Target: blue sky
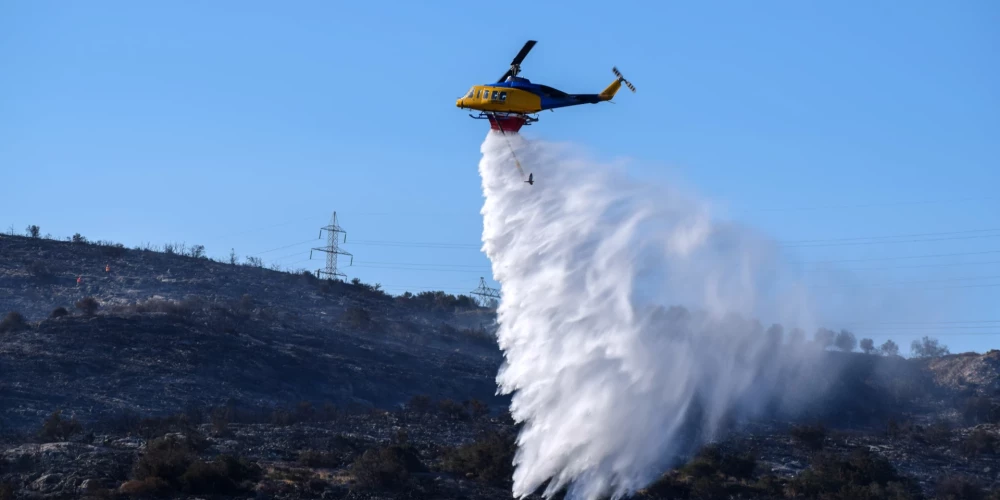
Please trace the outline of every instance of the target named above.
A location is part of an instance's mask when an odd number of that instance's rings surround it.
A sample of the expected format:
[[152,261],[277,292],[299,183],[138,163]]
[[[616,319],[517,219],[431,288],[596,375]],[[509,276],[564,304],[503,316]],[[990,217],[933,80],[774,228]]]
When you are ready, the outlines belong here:
[[[618,96],[616,105],[583,106],[545,114],[524,135],[582,144],[601,159],[632,158],[631,174],[657,180],[680,179],[725,208],[727,215],[760,228],[782,241],[821,240],[820,246],[789,248],[801,261],[833,261],[856,271],[858,282],[920,288],[948,307],[943,321],[1000,321],[1000,252],[1000,230],[1000,220],[1000,70],[994,58],[1000,47],[1000,3],[984,2],[684,2],[541,2],[534,4],[455,2],[127,2],[1,2],[0,10],[0,224],[4,228],[39,224],[43,233],[120,241],[132,247],[143,242],[203,244],[215,258],[235,251],[314,270],[307,248],[336,209],[356,262],[347,275],[382,284],[392,292],[422,289],[471,290],[490,269],[479,251],[481,194],[476,166],[486,125],[469,119],[453,102],[473,84],[495,80],[527,38],[540,41],[522,67],[522,75],[570,92],[597,92],[610,82],[616,64],[639,91]],[[935,335],[955,351],[997,348],[1000,322],[921,324],[912,330],[857,328],[859,335],[896,339],[905,352],[914,333]],[[952,232],[886,241],[835,239]]]

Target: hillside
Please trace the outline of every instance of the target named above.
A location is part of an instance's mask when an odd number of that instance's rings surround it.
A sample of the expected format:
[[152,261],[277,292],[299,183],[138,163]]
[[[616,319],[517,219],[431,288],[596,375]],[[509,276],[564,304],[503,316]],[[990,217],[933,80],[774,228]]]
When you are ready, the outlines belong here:
[[[502,358],[484,328],[492,323],[492,312],[456,298],[430,295],[409,300],[393,298],[362,284],[351,284],[186,256],[103,245],[3,236],[0,243],[0,314],[13,310],[23,315],[28,327],[0,334],[0,422],[6,425],[34,424],[58,407],[84,421],[99,420],[126,410],[160,416],[193,406],[208,407],[231,403],[252,409],[294,405],[301,401],[342,406],[393,407],[420,393],[441,398],[492,400],[495,386],[491,380]],[[91,315],[75,305],[90,296],[100,305]],[[69,314],[52,318],[52,312],[61,306]]]
[[[509,498],[516,427],[505,410],[506,399],[495,396],[494,378],[502,358],[490,331],[495,315],[464,298],[438,294],[392,297],[369,285],[318,280],[313,276],[112,245],[0,236],[0,316],[7,314],[0,324],[0,498],[275,498]],[[703,448],[636,497],[653,498],[1000,498],[1000,350],[916,359],[831,351],[823,362],[830,379],[814,383],[828,388],[802,413],[737,422],[713,445]]]

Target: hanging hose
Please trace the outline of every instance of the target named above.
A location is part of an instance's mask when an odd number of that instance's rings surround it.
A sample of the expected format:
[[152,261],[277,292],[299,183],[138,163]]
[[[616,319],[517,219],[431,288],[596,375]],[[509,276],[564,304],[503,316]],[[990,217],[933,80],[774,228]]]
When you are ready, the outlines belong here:
[[524,177],[524,172],[516,155],[515,151],[506,135],[506,134],[499,120],[495,118],[497,126],[504,138],[510,150],[512,155],[515,160],[515,163],[522,177]]

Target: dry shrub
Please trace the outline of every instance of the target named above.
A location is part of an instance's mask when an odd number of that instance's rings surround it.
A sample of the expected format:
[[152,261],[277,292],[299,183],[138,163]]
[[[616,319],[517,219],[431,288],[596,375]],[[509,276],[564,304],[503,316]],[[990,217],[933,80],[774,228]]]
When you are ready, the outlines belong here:
[[126,305],[113,307],[113,311],[117,314],[129,314],[162,313],[179,317],[188,317],[203,308],[203,300],[198,297],[191,297],[180,301],[157,298]]
[[39,433],[39,438],[45,442],[59,442],[68,440],[73,435],[82,431],[82,427],[74,417],[67,421],[61,417],[61,410],[58,410],[53,413],[45,420]]
[[100,303],[92,297],[88,296],[75,303],[76,307],[87,316],[93,316],[100,307]]
[[796,442],[811,450],[821,450],[824,446],[827,433],[825,428],[821,422],[814,425],[801,425],[792,427],[789,432]]
[[496,433],[491,433],[470,444],[449,450],[445,454],[443,461],[443,467],[446,471],[463,475],[471,475],[485,482],[498,485],[507,484],[511,479],[514,471],[512,463],[517,448],[513,436]]
[[748,479],[752,478],[757,466],[756,461],[751,454],[726,454],[719,447],[710,445],[702,448],[696,456],[683,468],[682,472],[694,478],[707,478],[720,477],[724,479],[731,477],[739,479]]
[[919,487],[911,480],[898,474],[889,462],[880,456],[863,449],[857,449],[846,459],[829,454],[819,454],[812,459],[811,467],[801,473],[789,482],[785,492],[791,497],[869,500],[890,498],[901,500],[920,498]]
[[978,500],[986,498],[981,486],[964,477],[953,475],[940,478],[934,488],[935,498],[942,500]]
[[372,321],[371,315],[367,309],[356,306],[352,306],[346,310],[342,318],[343,321],[349,325],[356,328],[364,328],[370,325]]
[[438,408],[441,414],[446,417],[453,420],[464,421],[469,419],[469,414],[466,410],[465,406],[451,399],[446,399],[439,401]]
[[424,413],[429,412],[433,408],[432,399],[427,395],[414,395],[407,404],[407,407],[412,411]]
[[250,490],[255,482],[261,478],[263,474],[262,470],[257,464],[229,455],[217,456],[211,463],[199,460],[191,464],[180,479],[183,491],[190,493],[202,495],[233,495]]
[[130,480],[121,485],[119,492],[126,495],[139,497],[160,496],[170,492],[171,486],[165,481],[157,477],[150,477],[142,480]]
[[206,444],[197,438],[171,435],[148,442],[145,452],[136,463],[133,470],[134,478],[143,485],[136,484],[135,487],[154,487],[158,491],[181,491],[191,494],[221,495],[236,494],[249,490],[254,482],[262,476],[262,470],[257,464],[229,455],[222,455],[209,462],[198,459],[197,453],[205,448]]
[[960,453],[970,458],[976,457],[982,455],[991,455],[997,452],[998,439],[992,434],[984,429],[977,429],[962,441],[958,447]]
[[0,333],[15,332],[29,329],[30,328],[24,316],[20,313],[15,311],[11,311],[6,314],[2,321],[0,319]]
[[355,478],[359,488],[367,490],[387,490],[391,491],[407,489],[410,483],[411,473],[418,472],[426,472],[426,468],[420,461],[418,456],[408,445],[393,445],[384,447],[370,449],[366,451],[352,464],[350,469]]

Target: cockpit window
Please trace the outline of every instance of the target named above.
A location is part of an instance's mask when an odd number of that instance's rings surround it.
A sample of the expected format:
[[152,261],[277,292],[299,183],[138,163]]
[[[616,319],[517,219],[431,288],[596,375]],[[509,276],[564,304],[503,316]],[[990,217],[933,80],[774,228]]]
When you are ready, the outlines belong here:
[[467,93],[466,98],[472,98],[475,92],[475,88],[473,86],[473,88],[469,90],[468,95]]

